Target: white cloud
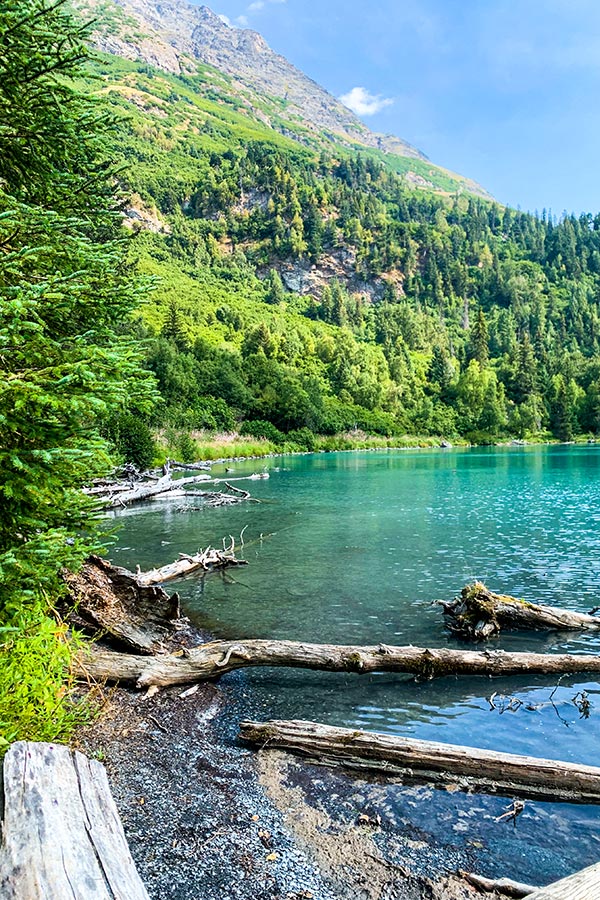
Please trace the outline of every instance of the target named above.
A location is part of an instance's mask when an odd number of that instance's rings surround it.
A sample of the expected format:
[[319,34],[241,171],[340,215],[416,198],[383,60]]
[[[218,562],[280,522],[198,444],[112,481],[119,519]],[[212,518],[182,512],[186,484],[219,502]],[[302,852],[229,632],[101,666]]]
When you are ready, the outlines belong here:
[[377,95],[371,94],[368,90],[363,87],[354,87],[347,93],[340,97],[341,102],[358,115],[363,116],[373,115],[390,106],[395,102],[392,98],[385,98],[381,95]]
[[248,6],[247,11],[251,13],[254,12],[259,11],[263,9],[265,5],[265,0],[256,0]]
[[226,25],[231,27],[232,24],[231,21],[226,15],[222,14],[218,14],[218,18]]
[[235,20],[236,24],[240,27],[243,28],[247,28],[249,25],[249,21],[246,15],[239,15]]

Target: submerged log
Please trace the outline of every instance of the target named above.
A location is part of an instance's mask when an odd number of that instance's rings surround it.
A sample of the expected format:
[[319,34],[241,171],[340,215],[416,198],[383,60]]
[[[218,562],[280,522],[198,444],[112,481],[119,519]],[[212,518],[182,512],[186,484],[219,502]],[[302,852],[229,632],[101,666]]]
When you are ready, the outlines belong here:
[[0,853],[0,896],[6,900],[58,900],[63,897],[89,900],[149,900],[130,853],[116,806],[110,792],[105,770],[101,763],[63,746],[44,743],[17,742],[11,746],[4,759],[4,815]]
[[179,597],[175,594],[169,597],[164,590],[150,582],[144,583],[138,576],[97,556],[91,556],[77,574],[64,573],[64,579],[70,591],[70,601],[75,607],[68,617],[72,623],[87,630],[98,629],[107,633],[120,642],[140,653],[153,654],[162,650],[164,640],[174,628],[174,623],[180,616]]
[[558,761],[484,750],[468,747],[329,726],[313,722],[295,721],[270,721],[265,723],[241,722],[239,736],[243,741],[262,748],[279,749],[299,754],[320,765],[335,766],[404,783],[425,783],[444,788],[452,786],[464,791],[538,800],[598,804],[600,800],[600,768]]
[[600,619],[592,615],[563,609],[535,604],[506,595],[495,594],[489,590],[480,581],[463,588],[460,596],[450,603],[442,603],[447,626],[455,635],[468,640],[480,641],[497,634],[503,629],[540,630],[561,630],[596,629],[600,628]]
[[134,683],[140,688],[152,685],[163,686],[203,681],[236,669],[255,666],[290,667],[362,674],[373,672],[407,673],[422,679],[451,675],[495,675],[589,673],[600,673],[600,656],[561,654],[516,653],[420,648],[411,646],[395,647],[381,644],[377,646],[350,646],[307,643],[281,640],[243,640],[239,641],[213,641],[185,651],[185,655],[169,654],[151,660],[95,648],[80,654],[76,662],[76,672],[100,680]]
[[180,558],[176,561],[159,568],[136,575],[136,581],[142,587],[159,584],[169,580],[180,578],[200,570],[206,573],[218,569],[223,569],[229,567],[247,565],[247,561],[236,558],[234,552],[234,542],[232,538],[231,547],[221,550],[209,547],[194,555],[180,554]]

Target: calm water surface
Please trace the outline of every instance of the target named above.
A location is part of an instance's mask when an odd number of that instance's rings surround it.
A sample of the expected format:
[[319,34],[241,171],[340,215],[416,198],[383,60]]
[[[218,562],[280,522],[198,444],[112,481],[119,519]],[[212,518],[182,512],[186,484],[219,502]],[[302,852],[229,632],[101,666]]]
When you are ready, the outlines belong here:
[[[598,572],[600,565],[600,446],[369,452],[298,456],[235,464],[235,476],[266,469],[270,480],[244,483],[260,501],[223,509],[184,512],[181,500],[164,501],[117,514],[122,529],[115,557],[122,565],[152,567],[234,534],[238,544],[242,528],[248,568],[233,570],[231,578],[188,579],[176,585],[188,616],[220,637],[270,637],[346,643],[374,643],[458,646],[445,632],[437,598],[451,599],[468,580],[483,579],[489,587],[533,600],[585,611],[599,603]],[[512,679],[450,678],[418,685],[401,676],[350,676],[279,670],[258,670],[245,672],[249,713],[260,717],[309,718],[329,723],[600,765],[600,686],[581,679],[516,678]],[[515,828],[494,821],[508,803],[503,799],[432,792],[376,787],[369,802],[380,806],[386,820],[401,823],[410,808],[411,821],[444,841],[471,844],[487,857],[489,872],[541,883],[600,859],[597,808],[530,802]],[[600,653],[600,635],[504,635],[492,645],[506,649]],[[590,718],[582,719],[571,699],[585,689],[592,704]],[[494,711],[487,699],[493,692],[523,701],[515,712],[505,708],[509,699],[497,698]]]

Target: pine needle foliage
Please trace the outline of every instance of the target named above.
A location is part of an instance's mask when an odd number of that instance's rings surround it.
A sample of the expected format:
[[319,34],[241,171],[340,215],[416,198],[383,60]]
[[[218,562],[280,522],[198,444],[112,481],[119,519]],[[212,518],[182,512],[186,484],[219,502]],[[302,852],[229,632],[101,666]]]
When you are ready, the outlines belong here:
[[75,568],[98,540],[94,510],[80,490],[84,483],[111,465],[106,445],[99,434],[106,419],[126,409],[147,410],[152,400],[152,384],[141,368],[139,346],[125,335],[124,323],[139,302],[143,286],[126,265],[126,243],[122,237],[119,190],[106,146],[112,120],[100,103],[74,86],[87,57],[84,28],[70,17],[63,0],[5,0],[0,9],[0,747],[15,738],[64,738],[78,711],[68,702],[70,649],[62,628],[48,615],[61,593],[61,567]]

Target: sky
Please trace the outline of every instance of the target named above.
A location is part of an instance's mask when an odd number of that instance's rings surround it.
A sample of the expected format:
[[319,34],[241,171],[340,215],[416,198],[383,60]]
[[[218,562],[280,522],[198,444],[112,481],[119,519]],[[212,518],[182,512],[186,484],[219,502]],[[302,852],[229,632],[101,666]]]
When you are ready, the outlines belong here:
[[532,211],[551,208],[557,216],[564,212],[600,211],[600,178],[597,171],[600,146],[600,0],[348,0],[205,0],[206,4],[233,23],[259,31],[273,48],[357,111],[372,130],[396,134],[419,148],[434,162],[478,181],[502,203]]

